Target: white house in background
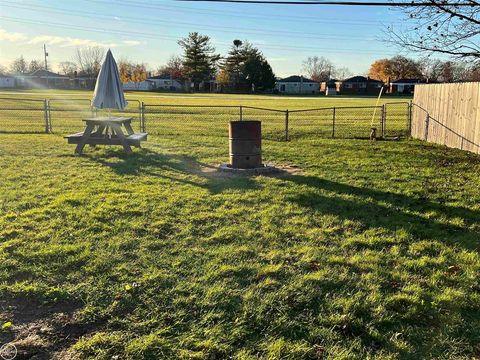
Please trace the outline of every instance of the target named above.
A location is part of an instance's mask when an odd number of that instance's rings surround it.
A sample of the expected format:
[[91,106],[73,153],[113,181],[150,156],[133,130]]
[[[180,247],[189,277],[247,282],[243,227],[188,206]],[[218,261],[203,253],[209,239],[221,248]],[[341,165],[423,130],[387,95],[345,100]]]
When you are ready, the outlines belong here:
[[123,83],[123,90],[127,90],[150,91],[155,89],[155,82],[152,81],[148,79],[140,82],[132,82],[132,81],[125,83]]
[[15,87],[16,83],[15,81],[15,77],[8,75],[0,73],[0,88],[11,88]]
[[15,75],[16,79],[16,83],[17,87],[24,88],[39,88],[43,89],[47,88],[66,89],[70,88],[70,78],[67,76],[59,74],[43,69],[39,69],[31,73],[25,74],[19,74]]
[[156,84],[155,85],[154,89],[158,90],[173,91],[181,91],[185,90],[183,85],[180,81],[176,80],[164,75],[159,75],[157,76],[150,77],[146,80],[152,81]]
[[315,94],[319,93],[320,89],[320,83],[304,77],[302,76],[293,75],[283,79],[278,80],[275,85],[275,89],[280,93],[291,94]]

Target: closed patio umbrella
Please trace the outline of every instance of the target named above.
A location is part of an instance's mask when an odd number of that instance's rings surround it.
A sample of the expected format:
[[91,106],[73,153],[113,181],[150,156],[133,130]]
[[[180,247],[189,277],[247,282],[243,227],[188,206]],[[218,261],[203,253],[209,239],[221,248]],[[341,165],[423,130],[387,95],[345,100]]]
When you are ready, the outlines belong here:
[[109,48],[97,78],[93,98],[91,102],[92,106],[102,109],[116,109],[123,110],[128,104],[124,97],[123,88],[120,78],[118,68],[110,49]]

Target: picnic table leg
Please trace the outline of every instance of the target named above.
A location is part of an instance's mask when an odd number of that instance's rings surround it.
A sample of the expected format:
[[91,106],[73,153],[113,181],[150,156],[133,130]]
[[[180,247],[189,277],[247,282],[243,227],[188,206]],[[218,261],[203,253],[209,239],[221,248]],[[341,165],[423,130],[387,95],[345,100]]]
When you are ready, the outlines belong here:
[[106,126],[100,125],[98,125],[96,131],[93,133],[96,135],[102,135],[104,130],[105,130]]
[[90,136],[94,128],[94,125],[92,124],[88,124],[81,138],[81,139],[76,148],[75,151],[76,154],[81,155],[84,147]]
[[[131,135],[135,133],[131,125],[131,122],[127,122],[125,123],[124,124],[124,125],[127,131],[128,135]],[[138,144],[134,144],[135,147],[140,148],[141,148],[140,141]]]
[[127,134],[130,135],[134,134],[134,131],[132,127],[131,128],[131,124],[130,122],[126,122],[124,125],[127,131]]
[[132,153],[132,150],[129,143],[124,134],[120,126],[116,124],[114,126],[112,123],[111,128],[115,134],[116,134],[126,153]]
[[[106,131],[106,126],[101,125],[97,125],[96,128],[97,129],[93,132],[92,133],[93,136],[102,136],[104,131],[108,132],[108,128]],[[90,147],[95,148],[96,146],[96,144],[90,144]]]

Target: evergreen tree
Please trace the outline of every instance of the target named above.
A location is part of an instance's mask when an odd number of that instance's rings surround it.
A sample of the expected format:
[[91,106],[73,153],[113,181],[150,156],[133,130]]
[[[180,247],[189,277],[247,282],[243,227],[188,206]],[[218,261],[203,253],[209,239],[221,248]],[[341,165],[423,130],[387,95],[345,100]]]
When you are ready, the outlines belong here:
[[215,53],[215,48],[210,43],[210,37],[203,35],[201,35],[197,32],[192,32],[185,38],[181,39],[178,43],[184,50],[183,60],[183,64],[186,70],[186,73],[194,84],[195,91],[199,89],[199,85],[201,81],[208,80],[214,73],[215,75],[216,64],[221,57]]
[[265,91],[273,88],[275,84],[275,77],[271,67],[259,49],[247,42],[244,43],[239,40],[235,40],[231,49],[230,50],[223,66],[223,70],[229,74],[229,78],[234,84],[237,91],[242,83],[244,88],[248,88],[253,91]]
[[244,52],[246,60],[242,68],[242,72],[248,84],[249,88],[253,91],[264,91],[272,89],[275,84],[275,76],[270,65],[261,52],[256,48],[249,44],[244,47]]
[[232,47],[229,52],[224,63],[223,70],[229,74],[229,78],[233,83],[236,88],[239,84],[245,81],[245,77],[243,76],[242,69],[246,59],[246,55],[244,49],[243,42],[240,40],[234,40]]

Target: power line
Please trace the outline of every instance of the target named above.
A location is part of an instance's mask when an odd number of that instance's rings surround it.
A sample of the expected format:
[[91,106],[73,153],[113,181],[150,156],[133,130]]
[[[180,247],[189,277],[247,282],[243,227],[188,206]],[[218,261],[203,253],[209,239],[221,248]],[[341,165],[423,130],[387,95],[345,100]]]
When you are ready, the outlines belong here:
[[[237,34],[241,31],[244,33],[248,34],[272,36],[278,37],[280,35],[290,37],[306,39],[339,40],[374,41],[376,39],[356,36],[350,36],[326,35],[320,36],[315,33],[299,32],[277,30],[267,31],[260,29],[253,29],[237,28],[211,25],[213,26],[204,26],[193,23],[162,20],[151,20],[143,18],[127,17],[122,16],[122,19],[141,24],[146,24],[157,25],[160,23],[175,25],[178,27],[197,27],[213,31],[216,29],[226,32]],[[96,18],[108,20],[113,20],[111,15],[102,15],[94,12],[78,11],[72,12],[67,10],[49,6],[20,5],[6,1],[0,1],[0,3],[8,7],[28,10],[39,9],[48,9],[46,10],[39,10],[48,13],[55,13],[66,14],[72,16],[85,18],[81,14],[88,16],[90,18]]]
[[174,1],[189,2],[202,2],[225,3],[263,4],[272,5],[329,5],[352,6],[369,6],[392,7],[435,7],[439,5],[446,6],[467,6],[469,7],[478,6],[478,4],[459,3],[457,2],[449,4],[442,3],[438,4],[433,1],[428,3],[410,2],[378,2],[356,1],[291,1],[261,0],[176,0]]
[[[370,26],[375,23],[382,24],[378,21],[345,20],[331,20],[331,18],[327,19],[316,16],[305,16],[291,15],[287,16],[262,14],[262,15],[248,13],[246,12],[204,9],[180,6],[169,4],[162,5],[156,4],[147,4],[142,2],[134,1],[123,2],[117,1],[114,4],[130,8],[133,6],[148,9],[156,9],[164,11],[179,12],[183,13],[187,12],[201,14],[223,15],[228,14],[238,17],[257,19],[278,20],[284,19],[290,22],[303,22],[307,21],[319,23],[324,23],[343,24],[357,26]],[[111,2],[99,0],[82,0],[84,1],[101,4],[106,4],[111,5]],[[403,22],[395,21],[389,21],[389,23],[397,23],[401,24]]]
[[[147,33],[143,32],[106,29],[101,29],[90,27],[86,27],[70,24],[41,21],[16,18],[14,17],[0,16],[0,19],[17,23],[22,23],[57,27],[82,31],[106,34],[127,35],[137,36],[141,38],[158,39],[177,42],[179,38],[172,36],[164,35],[160,35],[152,33]],[[254,43],[252,44],[263,49],[267,49],[298,52],[299,50],[320,51],[327,51],[341,53],[354,53],[364,55],[372,54],[373,55],[393,55],[393,53],[377,52],[367,51],[360,49],[325,48],[317,47],[288,46],[280,44],[273,44],[267,45]],[[220,42],[216,42],[217,44],[230,46],[230,43]]]

